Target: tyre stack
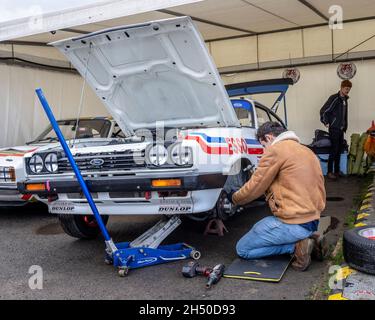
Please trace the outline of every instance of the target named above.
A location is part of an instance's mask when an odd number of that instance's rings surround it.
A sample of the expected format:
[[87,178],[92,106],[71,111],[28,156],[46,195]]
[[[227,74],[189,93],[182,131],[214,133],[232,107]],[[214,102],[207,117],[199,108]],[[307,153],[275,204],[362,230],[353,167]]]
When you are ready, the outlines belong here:
[[368,192],[366,195],[358,212],[354,229],[345,231],[343,241],[344,257],[349,266],[356,270],[366,273],[371,274],[375,276],[375,216],[374,205],[375,185],[373,184],[368,188]]
[[[375,208],[375,164],[373,164],[368,173],[374,175],[373,183],[368,188],[365,196],[357,213],[356,219],[356,223],[353,229],[344,232],[343,241],[343,251],[345,260],[347,264],[337,270],[336,277],[337,282],[341,282],[340,290],[334,290],[329,297],[329,300],[347,300],[368,299],[375,300]],[[366,294],[369,296],[362,296]]]

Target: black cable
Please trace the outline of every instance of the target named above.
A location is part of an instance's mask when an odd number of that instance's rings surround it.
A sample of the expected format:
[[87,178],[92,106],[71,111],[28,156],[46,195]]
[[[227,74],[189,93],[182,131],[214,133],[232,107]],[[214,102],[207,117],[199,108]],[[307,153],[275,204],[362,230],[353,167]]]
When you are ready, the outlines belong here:
[[77,72],[76,69],[65,67],[56,66],[45,64],[35,62],[20,58],[14,57],[0,57],[0,60],[11,60],[15,62],[17,61],[29,64],[36,66],[61,70],[69,71],[73,72]]

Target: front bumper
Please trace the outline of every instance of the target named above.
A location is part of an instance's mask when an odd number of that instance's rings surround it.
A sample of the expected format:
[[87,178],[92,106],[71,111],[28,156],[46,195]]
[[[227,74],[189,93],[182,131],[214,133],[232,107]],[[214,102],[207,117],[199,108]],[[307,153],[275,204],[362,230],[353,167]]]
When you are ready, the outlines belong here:
[[26,204],[28,199],[31,197],[29,196],[24,196],[18,191],[16,183],[12,184],[0,184],[0,206],[5,206],[22,205]]
[[[145,177],[133,175],[128,176],[99,178],[86,177],[85,180],[90,192],[123,192],[162,191],[190,191],[222,188],[226,182],[227,176],[220,173],[206,174],[199,174],[190,172],[189,174],[181,175],[160,175],[153,177]],[[70,193],[77,193],[82,191],[78,182],[74,178],[61,180],[40,180],[36,179],[28,180],[17,184],[19,192],[23,194],[35,194],[41,197],[51,196],[59,194]],[[181,179],[181,185],[176,187],[152,187],[152,180],[156,179]],[[40,184],[46,185],[46,190],[42,191],[28,191],[27,184]]]
[[[157,197],[157,191],[155,197],[148,200],[139,198],[137,199],[132,198],[124,199],[114,199],[108,198],[108,193],[98,193],[98,197],[94,201],[101,215],[153,215],[157,214],[166,215],[178,214],[182,215],[200,213],[206,212],[212,210],[216,204],[222,189],[211,189],[209,190],[191,191],[184,197]],[[79,214],[86,215],[91,213],[90,207],[85,199],[69,199],[66,194],[62,194],[59,199],[51,202],[44,201],[48,206],[50,214]]]

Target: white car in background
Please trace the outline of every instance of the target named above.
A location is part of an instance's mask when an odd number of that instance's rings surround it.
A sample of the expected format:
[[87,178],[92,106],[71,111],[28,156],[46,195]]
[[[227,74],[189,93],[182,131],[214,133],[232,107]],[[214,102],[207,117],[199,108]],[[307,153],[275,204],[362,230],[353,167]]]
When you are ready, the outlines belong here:
[[[204,219],[213,215],[220,218],[229,217],[238,210],[228,203],[227,193],[242,186],[248,179],[251,168],[257,165],[264,150],[256,138],[256,129],[263,123],[271,120],[280,122],[285,128],[284,123],[273,111],[250,99],[249,94],[268,92],[276,84],[276,91],[281,93],[276,105],[283,99],[290,80],[280,80],[255,84],[245,83],[225,87],[201,37],[190,18],[183,17],[124,27],[118,27],[63,41],[54,44],[71,62],[82,75],[87,74],[87,82],[101,99],[126,136],[126,141],[111,144],[78,146],[70,149],[83,175],[99,211],[107,221],[109,215],[178,215],[186,215],[195,219]],[[21,193],[36,194],[39,200],[48,204],[50,213],[57,214],[66,233],[76,238],[90,238],[99,233],[86,199],[61,147],[57,148],[44,148],[25,156],[26,180],[18,184]],[[45,159],[54,158],[53,165]]]
[[[0,206],[20,206],[25,205],[28,201],[32,200],[32,195],[23,195],[17,189],[17,181],[24,180],[24,157],[26,153],[38,151],[42,146],[54,146],[59,145],[58,140],[51,126],[49,126],[34,140],[29,142],[24,146],[19,146],[0,149]],[[104,138],[123,138],[121,130],[117,125],[114,120],[104,117],[96,118],[81,118],[79,121],[79,126],[76,133],[76,118],[57,121],[67,140],[74,139],[75,132],[76,134],[76,144],[89,139],[95,138],[96,141],[100,141]]]

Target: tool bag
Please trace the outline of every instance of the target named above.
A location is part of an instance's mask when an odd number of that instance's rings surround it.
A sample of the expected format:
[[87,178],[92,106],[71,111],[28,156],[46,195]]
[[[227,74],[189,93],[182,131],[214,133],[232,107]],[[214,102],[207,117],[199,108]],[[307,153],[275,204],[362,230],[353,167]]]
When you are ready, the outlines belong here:
[[[330,140],[329,133],[323,130],[318,129],[316,130],[315,131],[315,135],[313,139],[313,142],[309,145],[307,146],[316,154],[329,154],[332,145]],[[341,151],[342,153],[346,151],[348,151],[348,145],[346,140],[344,140]]]

